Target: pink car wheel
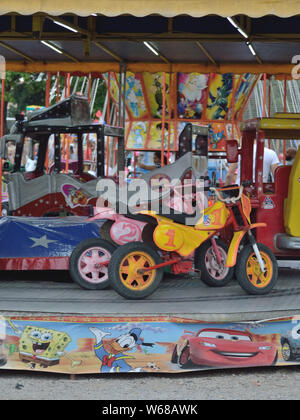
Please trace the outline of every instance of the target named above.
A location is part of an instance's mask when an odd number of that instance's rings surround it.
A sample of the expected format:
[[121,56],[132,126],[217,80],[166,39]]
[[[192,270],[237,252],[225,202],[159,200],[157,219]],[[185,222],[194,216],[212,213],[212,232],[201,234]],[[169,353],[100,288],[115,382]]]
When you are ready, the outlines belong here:
[[88,289],[103,289],[109,287],[108,269],[108,265],[111,258],[112,254],[116,248],[113,244],[105,240],[97,239],[92,238],[81,242],[74,250],[70,258],[70,273],[73,280],[83,288]]

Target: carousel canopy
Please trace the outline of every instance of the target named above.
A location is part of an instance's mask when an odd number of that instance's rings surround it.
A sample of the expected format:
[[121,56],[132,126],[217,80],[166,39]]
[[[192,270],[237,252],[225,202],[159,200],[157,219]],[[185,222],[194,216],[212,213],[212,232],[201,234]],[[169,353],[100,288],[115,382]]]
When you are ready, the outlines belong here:
[[32,0],[28,2],[16,0],[0,0],[0,54],[5,58],[8,70],[37,72],[44,71],[54,72],[58,71],[92,73],[103,73],[109,71],[119,71],[119,65],[125,63],[129,71],[137,72],[148,71],[184,71],[205,73],[216,72],[222,74],[227,72],[246,73],[291,74],[293,57],[300,54],[299,45],[300,1],[292,0],[281,1],[273,0],[232,0],[228,1],[190,0],[181,1],[173,0],[88,0],[81,2],[74,0]]
[[167,17],[173,17],[184,14],[195,17],[202,17],[207,15],[214,14],[225,17],[242,14],[254,17],[259,17],[271,14],[282,17],[288,17],[300,13],[300,4],[298,0],[287,0],[283,1],[273,0],[217,0],[213,1],[209,0],[163,0],[87,0],[83,2],[76,0],[30,0],[30,2],[15,0],[1,0],[0,13],[3,14],[13,12],[17,12],[24,15],[30,15],[39,12],[48,13],[52,15],[59,15],[67,13],[73,13],[80,16],[87,16],[95,13],[99,13],[109,17],[125,14],[130,14],[134,16],[140,17],[152,14],[156,14]]

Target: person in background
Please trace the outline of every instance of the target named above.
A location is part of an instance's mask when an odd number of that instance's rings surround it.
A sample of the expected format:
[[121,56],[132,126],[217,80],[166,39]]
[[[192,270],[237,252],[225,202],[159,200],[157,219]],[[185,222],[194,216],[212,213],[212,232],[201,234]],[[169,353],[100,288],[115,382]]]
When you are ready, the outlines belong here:
[[[273,178],[275,170],[278,166],[280,162],[276,152],[266,147],[264,149],[263,176],[263,182],[265,183],[269,182],[270,173]],[[240,179],[240,155],[239,158],[239,162],[230,164],[226,177],[225,182],[225,186],[232,185],[236,182],[239,183]],[[253,178],[255,174],[256,158],[255,160],[256,154],[256,144],[254,144],[253,153]]]
[[293,148],[288,148],[286,151],[285,159],[286,161],[286,165],[293,165],[295,157],[297,153],[297,149]]
[[72,145],[70,145],[69,153],[70,159],[71,160],[77,160],[77,158],[76,154],[74,150],[74,146]]
[[[153,165],[146,165],[138,161],[137,161],[136,165],[143,169],[148,170],[154,170],[161,167],[161,153],[160,151],[156,151],[154,152],[153,161]],[[165,155],[164,154],[163,160],[164,158],[164,165],[168,164],[167,163],[167,159]]]

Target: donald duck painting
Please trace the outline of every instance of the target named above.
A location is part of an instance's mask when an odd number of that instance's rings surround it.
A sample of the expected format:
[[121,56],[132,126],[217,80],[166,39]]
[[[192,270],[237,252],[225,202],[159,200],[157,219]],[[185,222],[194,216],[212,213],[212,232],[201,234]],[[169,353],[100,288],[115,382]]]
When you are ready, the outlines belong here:
[[134,358],[134,357],[126,353],[132,350],[139,345],[152,347],[154,343],[144,343],[140,337],[142,330],[139,328],[133,328],[127,333],[123,334],[116,338],[103,342],[104,337],[111,334],[108,332],[104,332],[95,327],[91,327],[90,330],[95,336],[96,340],[94,347],[95,354],[99,359],[102,362],[100,372],[103,373],[134,372],[140,372],[142,368],[132,368],[128,362]]

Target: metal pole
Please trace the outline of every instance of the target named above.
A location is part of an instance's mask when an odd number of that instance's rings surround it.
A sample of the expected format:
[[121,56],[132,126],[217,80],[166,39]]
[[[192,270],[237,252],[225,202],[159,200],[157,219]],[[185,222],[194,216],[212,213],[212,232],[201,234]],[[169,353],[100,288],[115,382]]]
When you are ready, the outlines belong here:
[[[51,75],[48,71],[47,75],[46,86],[45,102],[45,106],[48,107],[49,107],[50,103],[50,95],[51,79]],[[47,147],[45,163],[46,171],[48,174],[49,164],[49,150]]]
[[126,64],[124,64],[122,65],[123,73],[123,118],[122,124],[125,131],[126,110]]
[[[1,122],[1,128],[0,135],[1,139],[2,139],[4,132],[4,112],[5,92],[5,74],[6,73],[2,72],[2,82],[1,101],[1,112],[0,116]],[[3,162],[1,157],[0,159],[0,181],[1,179],[0,186],[0,215],[2,215],[2,182],[3,166]]]
[[[86,160],[89,160],[90,155],[90,151],[89,134],[89,132],[86,137],[86,152],[85,156]],[[91,101],[91,73],[89,73],[88,80],[88,98],[89,104]]]
[[161,149],[161,167],[164,167],[164,160],[165,142],[165,117],[166,99],[166,74],[167,73],[163,72],[163,101],[162,120],[162,130]]
[[[284,81],[284,112],[288,111],[287,110],[287,78],[285,74]],[[283,140],[283,160],[284,166],[286,163],[286,141]]]
[[45,103],[46,108],[47,107],[49,107],[50,103],[50,90],[51,76],[49,72],[47,74],[46,88]]
[[[124,66],[124,64],[120,63],[119,74],[119,106],[118,125],[119,127],[123,126],[124,129],[125,127],[125,88],[126,80],[124,80],[123,106],[124,108],[122,113],[123,115],[123,121],[121,125],[121,121],[122,101],[122,83],[123,79],[122,75]],[[118,171],[124,171],[125,169],[125,134],[124,132],[124,136],[118,138]]]
[[[65,172],[68,173],[69,171],[69,158],[70,140],[70,136],[71,135],[67,134],[67,144],[66,157],[65,168]],[[70,73],[68,73],[67,76],[67,92],[66,96],[69,97],[70,95]]]
[[56,102],[59,102],[60,88],[59,84],[60,80],[60,74],[61,73],[57,72],[57,79],[56,94]]
[[[111,74],[112,73],[108,72],[107,92],[107,100],[106,117],[106,121],[107,125],[110,125],[110,84]],[[107,135],[106,140],[106,176],[110,175],[109,174],[109,138]]]
[[120,62],[119,71],[119,91],[118,106],[119,110],[118,108],[118,126],[121,127],[121,115],[122,99],[121,84],[122,76],[121,78],[122,70],[122,66]]
[[266,73],[264,73],[263,80],[263,112],[262,116],[265,117],[266,115],[266,79],[267,81],[266,77],[267,77]]

